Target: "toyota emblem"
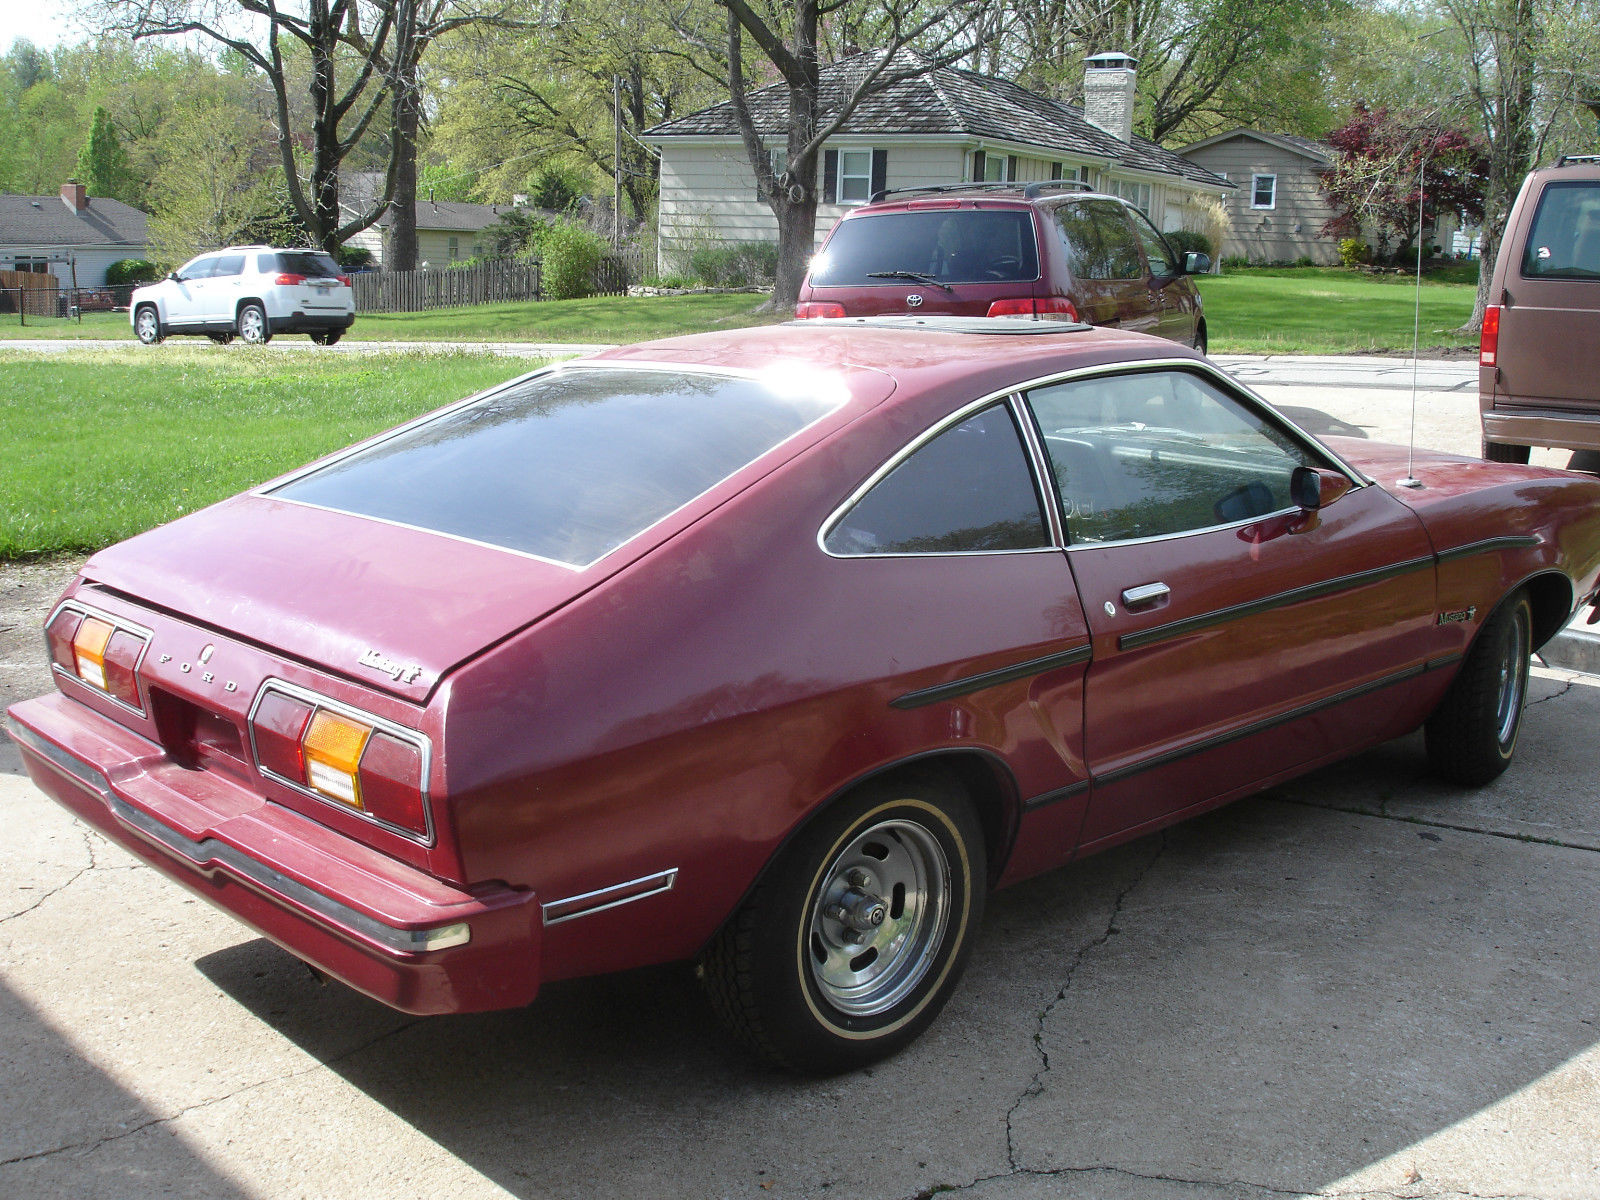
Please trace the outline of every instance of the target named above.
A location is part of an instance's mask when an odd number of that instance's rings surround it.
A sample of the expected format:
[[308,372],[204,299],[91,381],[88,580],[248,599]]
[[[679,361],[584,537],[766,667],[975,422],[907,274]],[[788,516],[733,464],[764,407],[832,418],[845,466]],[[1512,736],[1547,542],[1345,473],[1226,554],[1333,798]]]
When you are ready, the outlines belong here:
[[909,308],[921,307],[924,298],[919,294],[913,293],[906,296],[906,303]]

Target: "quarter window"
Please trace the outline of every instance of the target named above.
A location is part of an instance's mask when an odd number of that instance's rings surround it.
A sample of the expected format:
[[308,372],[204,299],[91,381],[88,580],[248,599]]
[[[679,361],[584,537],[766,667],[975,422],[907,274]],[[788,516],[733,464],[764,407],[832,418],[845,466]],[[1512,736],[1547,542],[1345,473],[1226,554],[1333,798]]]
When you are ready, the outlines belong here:
[[1590,182],[1553,182],[1545,188],[1528,235],[1522,266],[1522,275],[1532,277],[1576,279],[1600,279],[1600,186]]
[[1276,192],[1276,174],[1254,174],[1252,178],[1252,209],[1274,209]]
[[1040,503],[1014,421],[1005,405],[995,405],[938,434],[913,452],[861,497],[827,533],[823,544],[833,554],[845,556],[990,552],[1035,549],[1048,544]]
[[1291,507],[1290,482],[1295,468],[1312,462],[1296,440],[1211,383],[1187,372],[1157,371],[1079,379],[1038,389],[1028,397],[1045,443],[1071,542],[1098,543],[1177,534],[1247,520]]

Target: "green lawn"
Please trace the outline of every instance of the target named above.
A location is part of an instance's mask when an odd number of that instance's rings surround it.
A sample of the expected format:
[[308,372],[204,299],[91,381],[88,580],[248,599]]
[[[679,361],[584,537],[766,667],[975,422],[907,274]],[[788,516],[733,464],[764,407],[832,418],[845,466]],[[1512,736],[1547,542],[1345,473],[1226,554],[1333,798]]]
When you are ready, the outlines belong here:
[[[1370,276],[1333,268],[1240,269],[1199,279],[1207,310],[1211,350],[1221,353],[1302,353],[1335,354],[1409,349],[1412,343],[1414,287],[1409,276]],[[740,293],[498,304],[409,314],[360,314],[350,337],[365,341],[470,341],[616,343],[772,322],[785,315],[755,311],[763,297]],[[1453,333],[1471,314],[1475,284],[1475,264],[1423,281],[1421,344],[1424,348],[1475,345],[1475,339]],[[0,338],[132,338],[126,314],[86,314],[81,323],[32,319],[24,328],[10,315],[0,316]],[[166,346],[209,345],[201,339],[177,338]]]
[[8,384],[0,395],[0,546],[0,559],[96,549],[202,507],[384,428],[531,369],[533,362],[462,353],[345,356],[306,354],[218,353],[207,347],[173,346],[157,357],[140,348],[34,354],[0,351],[0,368]]
[[[1380,350],[1407,350],[1412,347],[1416,288],[1413,276],[1369,276],[1335,268],[1244,269],[1200,278],[1212,353],[1362,354]],[[1423,350],[1476,345],[1478,337],[1455,332],[1471,315],[1476,289],[1476,265],[1467,270],[1453,269],[1445,280],[1425,276],[1421,287],[1420,344]]]
[[[403,314],[359,314],[348,338],[365,341],[456,341],[594,343],[623,343],[715,329],[735,328],[781,320],[788,314],[756,313],[766,297],[748,292],[657,297],[601,297],[567,301],[513,302]],[[127,313],[87,313],[80,322],[29,317],[23,327],[15,314],[0,315],[0,339],[134,339]],[[210,345],[202,338],[178,337],[165,345]],[[287,340],[305,344],[305,336],[283,335]]]

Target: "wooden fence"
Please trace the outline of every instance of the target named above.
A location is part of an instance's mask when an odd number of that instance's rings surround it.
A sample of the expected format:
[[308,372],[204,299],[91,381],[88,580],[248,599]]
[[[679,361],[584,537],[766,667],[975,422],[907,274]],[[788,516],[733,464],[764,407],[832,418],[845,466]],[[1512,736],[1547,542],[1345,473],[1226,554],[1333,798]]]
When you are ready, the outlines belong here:
[[[417,312],[433,309],[514,301],[542,301],[542,265],[538,260],[527,262],[496,262],[464,267],[403,272],[363,272],[351,276],[357,313]],[[630,282],[638,276],[640,255],[626,253],[604,257],[591,278],[595,295],[625,295]]]
[[0,313],[14,314],[20,312],[23,316],[54,317],[58,316],[60,287],[53,275],[42,273],[0,271]]

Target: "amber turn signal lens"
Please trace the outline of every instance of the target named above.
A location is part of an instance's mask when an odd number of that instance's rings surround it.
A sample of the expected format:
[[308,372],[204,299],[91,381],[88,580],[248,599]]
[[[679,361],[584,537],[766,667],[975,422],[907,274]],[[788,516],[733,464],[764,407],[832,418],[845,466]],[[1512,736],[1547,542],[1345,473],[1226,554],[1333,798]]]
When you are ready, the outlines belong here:
[[79,678],[100,690],[106,690],[104,663],[104,653],[114,631],[113,625],[97,617],[86,617],[81,624],[73,640],[75,671]]
[[314,791],[356,808],[363,808],[358,772],[361,757],[372,731],[370,727],[325,709],[319,709],[312,718],[302,744],[307,770],[306,783]]

